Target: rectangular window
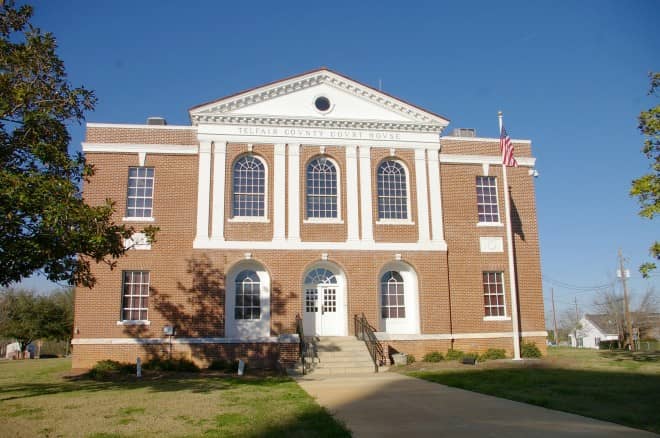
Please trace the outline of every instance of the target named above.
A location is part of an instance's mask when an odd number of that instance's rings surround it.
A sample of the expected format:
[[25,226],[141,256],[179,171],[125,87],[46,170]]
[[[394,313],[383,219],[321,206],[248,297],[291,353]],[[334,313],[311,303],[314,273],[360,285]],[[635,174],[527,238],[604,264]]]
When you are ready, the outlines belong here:
[[485,317],[502,317],[506,316],[505,311],[503,280],[503,272],[482,272],[483,280],[484,303]]
[[493,176],[477,176],[476,181],[478,215],[478,221],[481,223],[499,223],[498,201],[497,196],[496,178]]
[[123,278],[122,307],[122,320],[127,321],[144,321],[148,320],[148,305],[149,291],[150,275],[149,271],[123,271]]
[[153,209],[154,167],[129,167],[128,189],[127,198],[126,216],[132,218],[152,218]]

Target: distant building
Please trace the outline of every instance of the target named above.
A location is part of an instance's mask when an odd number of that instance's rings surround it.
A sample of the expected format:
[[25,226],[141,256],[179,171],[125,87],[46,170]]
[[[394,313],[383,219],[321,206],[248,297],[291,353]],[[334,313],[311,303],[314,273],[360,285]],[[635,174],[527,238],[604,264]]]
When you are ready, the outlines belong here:
[[[513,140],[520,167],[509,170],[509,188],[503,187],[499,139],[478,137],[473,129],[456,130],[454,135],[442,135],[450,120],[330,70],[318,69],[191,108],[191,126],[170,126],[157,117],[144,124],[88,123],[83,151],[97,173],[83,189],[86,201],[97,206],[108,197],[116,201],[117,222],[160,227],[156,242],[150,245],[139,235],[134,236],[135,247],[111,270],[102,264],[92,267],[98,282],[94,289],[76,292],[73,367],[89,367],[101,359],[129,360],[170,351],[204,364],[215,358],[237,358],[286,365],[297,359],[296,316],[302,318],[306,334],[320,336],[352,336],[354,315],[365,315],[386,351],[403,351],[421,358],[425,353],[453,348],[477,352],[493,347],[512,351],[511,297],[505,231],[504,190],[511,192],[521,337],[545,349],[544,316],[534,184],[534,159],[529,140]],[[172,340],[162,331],[169,326],[177,326]]]
[[616,322],[610,317],[606,315],[585,314],[580,321],[580,327],[577,331],[577,338],[575,332],[569,333],[570,344],[572,347],[587,348],[591,348],[598,349],[600,341],[619,340],[618,332],[619,333]]

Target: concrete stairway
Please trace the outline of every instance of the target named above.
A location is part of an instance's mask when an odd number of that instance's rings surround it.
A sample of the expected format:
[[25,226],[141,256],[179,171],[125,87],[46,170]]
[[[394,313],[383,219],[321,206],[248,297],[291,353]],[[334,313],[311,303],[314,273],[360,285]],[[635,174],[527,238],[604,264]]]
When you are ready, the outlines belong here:
[[318,359],[315,359],[308,372],[308,375],[321,376],[374,373],[374,365],[364,342],[356,339],[355,337],[316,337],[314,341]]

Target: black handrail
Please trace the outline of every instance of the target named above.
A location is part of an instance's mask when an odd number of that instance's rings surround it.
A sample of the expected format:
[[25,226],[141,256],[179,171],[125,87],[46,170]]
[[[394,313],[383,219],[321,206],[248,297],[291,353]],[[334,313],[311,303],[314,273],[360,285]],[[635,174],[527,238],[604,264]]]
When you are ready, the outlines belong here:
[[369,324],[363,312],[362,315],[354,315],[355,333],[357,339],[364,341],[374,364],[374,367],[376,374],[379,370],[379,364],[384,365],[384,351],[381,343],[376,339],[374,327]]
[[304,334],[303,321],[298,313],[296,316],[296,331],[299,337],[299,349],[300,359],[302,367],[302,372],[304,376],[306,373],[305,355],[306,347],[306,343]]

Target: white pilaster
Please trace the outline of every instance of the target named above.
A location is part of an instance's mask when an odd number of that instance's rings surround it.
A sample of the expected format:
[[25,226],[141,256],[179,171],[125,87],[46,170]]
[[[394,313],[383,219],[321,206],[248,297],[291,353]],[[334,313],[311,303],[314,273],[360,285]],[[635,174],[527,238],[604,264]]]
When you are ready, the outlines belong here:
[[359,234],[358,187],[357,147],[354,145],[346,145],[346,183],[347,205],[346,213],[347,229],[347,241],[359,241]]
[[[373,236],[373,221],[372,198],[371,165],[370,146],[360,146],[359,149],[360,186],[361,208],[361,229],[362,233],[361,240],[365,242],[370,243],[374,241]],[[346,188],[350,190],[350,186]]]
[[282,143],[274,144],[274,163],[273,186],[273,240],[277,240],[281,241],[285,239],[286,235],[285,229],[286,205],[286,200],[285,196],[286,190],[286,145]]
[[426,242],[430,240],[429,221],[429,216],[427,174],[426,150],[421,148],[415,148],[415,172],[416,178],[417,200],[418,226],[419,237],[417,238],[421,242]]
[[211,147],[212,143],[210,141],[202,140],[199,146],[198,190],[197,207],[196,241],[206,241],[209,237],[208,229],[209,223],[210,180],[211,164]]
[[442,199],[441,184],[439,166],[439,149],[433,148],[429,148],[427,151],[430,202],[432,243],[444,243],[443,221],[442,212]]
[[224,240],[225,196],[225,182],[226,160],[226,141],[215,141],[213,152],[213,179],[212,212],[211,238],[215,240]]
[[288,240],[293,241],[300,241],[300,177],[299,173],[300,165],[300,144],[288,144],[288,220]]

